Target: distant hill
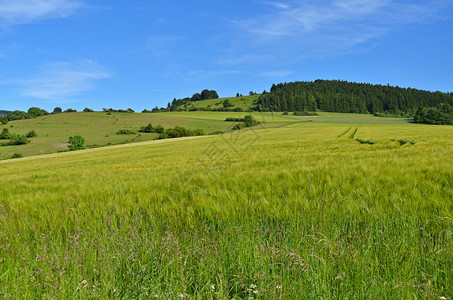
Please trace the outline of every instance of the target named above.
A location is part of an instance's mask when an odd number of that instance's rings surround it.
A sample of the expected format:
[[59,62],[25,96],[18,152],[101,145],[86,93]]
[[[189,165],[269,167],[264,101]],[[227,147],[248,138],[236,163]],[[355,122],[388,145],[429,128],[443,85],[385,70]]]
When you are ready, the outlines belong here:
[[432,92],[408,88],[395,87],[387,85],[376,85],[333,80],[317,80],[313,82],[298,82],[282,83],[272,86],[270,93],[262,94],[258,99],[254,109],[260,111],[314,111],[319,110],[329,112],[356,113],[371,113],[376,114],[388,112],[391,113],[399,113],[403,112],[409,115],[414,115],[417,110],[421,107],[434,107],[442,103],[447,103],[453,106],[453,93]]

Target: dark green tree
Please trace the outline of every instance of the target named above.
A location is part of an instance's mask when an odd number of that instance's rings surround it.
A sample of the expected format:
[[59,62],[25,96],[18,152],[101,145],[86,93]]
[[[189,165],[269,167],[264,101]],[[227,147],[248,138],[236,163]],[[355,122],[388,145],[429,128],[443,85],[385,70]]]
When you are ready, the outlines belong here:
[[68,149],[72,151],[85,149],[85,140],[82,136],[78,135],[73,136],[69,137],[68,144],[69,142]]
[[62,113],[63,112],[61,107],[55,107],[52,113],[55,114]]

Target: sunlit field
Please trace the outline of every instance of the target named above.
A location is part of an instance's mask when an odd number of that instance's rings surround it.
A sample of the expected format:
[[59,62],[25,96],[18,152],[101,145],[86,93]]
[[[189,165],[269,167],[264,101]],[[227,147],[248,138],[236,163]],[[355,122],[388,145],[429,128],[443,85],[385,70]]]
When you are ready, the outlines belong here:
[[[32,119],[13,121],[5,125],[0,125],[0,132],[4,129],[8,129],[10,133],[25,135],[29,131],[34,130],[38,136],[30,139],[30,144],[15,146],[0,146],[0,160],[9,158],[15,153],[25,156],[43,155],[67,150],[69,136],[80,135],[85,138],[87,147],[92,148],[153,140],[158,134],[137,132],[141,127],[151,123],[155,126],[160,124],[165,128],[180,126],[190,129],[200,129],[206,134],[221,131],[226,131],[233,126],[232,122],[225,122],[226,117],[243,117],[248,114],[253,114],[259,122],[270,123],[266,126],[276,126],[298,121],[280,117],[275,115],[260,113],[230,112],[185,112],[163,113],[115,113],[107,114],[103,112],[78,112],[74,113],[66,113],[44,116]],[[117,132],[122,129],[129,130],[135,133],[130,135],[118,135]]]
[[222,299],[433,299],[453,296],[453,127],[416,125],[401,120],[345,115],[312,117],[285,117],[280,114],[263,125],[227,134],[111,149],[64,154],[57,156],[0,161],[0,298],[33,298]]

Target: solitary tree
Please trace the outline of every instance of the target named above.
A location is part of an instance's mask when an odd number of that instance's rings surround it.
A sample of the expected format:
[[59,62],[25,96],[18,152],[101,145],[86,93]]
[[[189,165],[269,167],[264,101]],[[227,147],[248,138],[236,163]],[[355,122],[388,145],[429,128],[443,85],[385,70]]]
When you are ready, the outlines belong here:
[[79,135],[75,135],[77,136],[73,136],[69,137],[69,139],[68,144],[69,142],[68,149],[72,151],[85,149],[84,142],[85,144],[85,139],[81,136]]
[[1,123],[4,125],[8,123],[8,119],[7,116],[3,116],[1,119]]

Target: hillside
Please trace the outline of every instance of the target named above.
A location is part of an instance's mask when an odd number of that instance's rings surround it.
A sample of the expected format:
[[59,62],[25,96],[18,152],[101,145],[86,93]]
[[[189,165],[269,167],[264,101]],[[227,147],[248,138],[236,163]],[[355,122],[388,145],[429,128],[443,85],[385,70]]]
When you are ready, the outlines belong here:
[[[234,117],[243,118],[247,113],[229,112],[192,112],[188,113],[180,112],[154,113],[114,113],[108,114],[104,112],[77,112],[71,113],[51,114],[30,119],[10,121],[7,125],[0,125],[0,133],[4,129],[8,129],[10,133],[24,135],[32,130],[36,132],[37,136],[29,139],[30,143],[25,145],[11,146],[0,146],[0,159],[10,158],[15,153],[25,156],[47,154],[67,150],[67,144],[69,136],[78,135],[85,137],[87,147],[97,147],[136,142],[148,141],[154,139],[159,135],[154,133],[141,133],[137,130],[151,122],[154,126],[161,125],[165,128],[179,126],[194,130],[200,129],[206,134],[230,129],[234,125],[230,122],[225,122],[226,117]],[[295,120],[273,117],[270,123],[294,122]],[[118,135],[117,132],[122,129],[129,130],[136,133],[128,135]],[[261,121],[267,118],[264,114],[254,114]]]
[[[229,97],[225,98],[209,99],[205,100],[189,101],[181,102],[171,106],[171,110],[176,111],[251,111],[253,107],[255,107],[259,95],[250,95],[252,96]],[[224,107],[225,99],[231,104],[228,106]]]
[[[392,118],[379,118],[368,115],[327,113],[316,117],[291,117],[292,123],[277,123],[283,116],[274,116],[276,128],[260,128],[228,134],[115,148],[67,153],[54,157],[45,156],[0,162],[0,298],[13,298],[19,295],[30,298],[126,299],[245,299],[249,298],[278,299],[444,299],[453,294],[453,234],[452,229],[453,161],[445,158],[453,156],[453,131],[447,126],[414,125],[409,123],[391,124]],[[228,113],[174,112],[161,118],[180,116],[187,124],[204,116],[214,121],[217,113],[224,117]],[[130,116],[126,116],[116,119],[124,125]]]
[[385,112],[407,116],[413,116],[419,107],[434,107],[441,103],[453,104],[453,93],[432,92],[408,88],[378,85],[331,80],[317,80],[313,82],[300,82],[282,83],[272,86],[271,92],[260,96],[257,101],[256,110],[261,111],[315,111],[317,110],[329,112],[358,113],[381,113]]

